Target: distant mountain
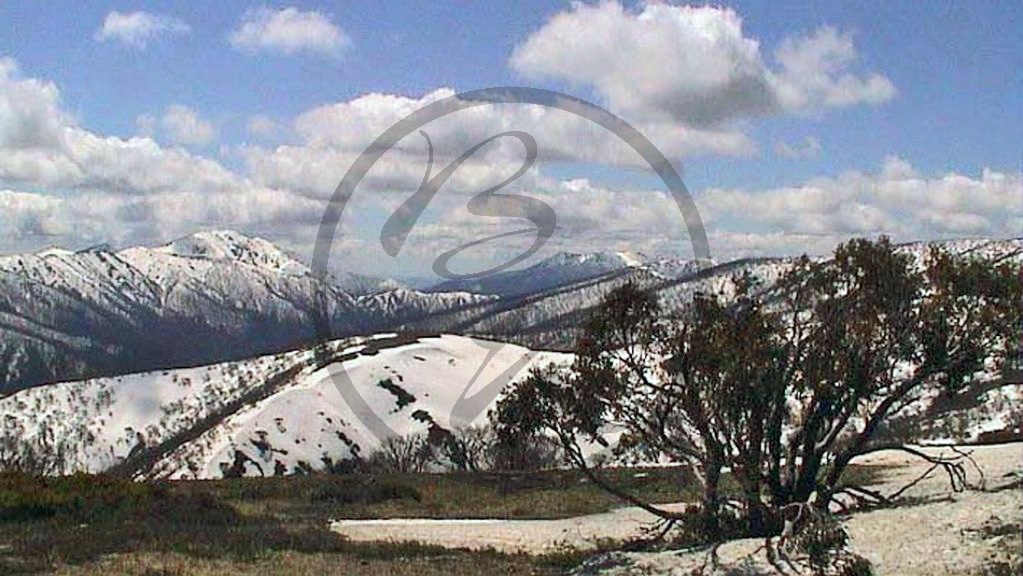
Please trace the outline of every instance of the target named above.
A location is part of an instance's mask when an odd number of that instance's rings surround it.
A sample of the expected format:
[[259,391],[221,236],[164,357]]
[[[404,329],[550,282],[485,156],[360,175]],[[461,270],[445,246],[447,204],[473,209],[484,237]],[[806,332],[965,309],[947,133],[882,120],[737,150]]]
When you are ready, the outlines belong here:
[[[724,263],[674,261],[670,260],[622,269],[615,272],[533,293],[487,301],[436,314],[411,324],[407,328],[425,332],[450,332],[485,336],[533,348],[570,350],[586,320],[596,309],[606,294],[627,281],[658,294],[666,310],[673,310],[688,302],[698,293],[731,293],[734,289],[733,277],[740,273],[749,273],[760,280],[765,290],[769,290],[779,278],[791,269],[794,258],[744,258]],[[907,243],[899,246],[899,250],[912,254],[921,262],[932,246],[939,246],[952,254],[973,254],[996,260],[1012,260],[1023,263],[1023,238],[1011,239],[973,239],[933,242]]]
[[[156,248],[135,247],[121,251],[118,255],[139,267],[150,269],[149,265],[156,255],[163,255],[217,262],[227,262],[233,265],[242,264],[258,268],[268,273],[295,276],[311,276],[311,270],[304,262],[282,250],[267,240],[249,237],[234,231],[223,230],[197,233]],[[358,296],[406,288],[404,284],[394,280],[347,272],[344,276],[331,278],[335,287],[352,296]]]
[[341,285],[319,283],[305,264],[265,240],[229,231],[200,232],[156,248],[137,247],[115,252],[104,246],[78,252],[50,249],[36,254],[0,257],[0,393],[54,381],[159,368],[212,363],[285,350],[313,340],[313,318],[322,300],[337,336],[376,332],[431,312],[450,309],[484,298],[460,294],[430,294],[402,291],[400,311],[387,308],[396,301],[371,298],[378,290],[347,290]]
[[625,252],[578,253],[560,252],[527,268],[505,271],[479,278],[463,280],[447,280],[428,289],[432,292],[457,291],[488,295],[494,295],[506,298],[539,292],[631,268],[644,266],[647,260],[641,255]]
[[347,273],[339,277],[336,275],[332,277],[332,283],[344,292],[354,296],[360,296],[376,294],[396,290],[402,290],[411,288],[406,283],[396,280],[388,278],[382,278],[354,273]]

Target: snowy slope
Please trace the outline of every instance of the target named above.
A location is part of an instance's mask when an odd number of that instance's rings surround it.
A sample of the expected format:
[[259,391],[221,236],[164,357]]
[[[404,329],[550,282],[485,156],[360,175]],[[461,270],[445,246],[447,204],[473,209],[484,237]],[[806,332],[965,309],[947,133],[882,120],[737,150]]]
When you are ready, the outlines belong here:
[[0,424],[0,444],[10,446],[12,442],[25,442],[37,447],[43,447],[52,454],[62,453],[63,465],[55,471],[66,473],[79,470],[93,472],[102,471],[124,458],[139,446],[153,445],[190,426],[243,392],[252,385],[289,366],[312,360],[311,352],[294,352],[243,361],[165,371],[158,371],[61,383],[24,390],[0,400],[0,411],[4,416]]
[[[319,366],[313,352],[306,350],[202,367],[153,372],[64,383],[21,391],[0,401],[0,454],[27,444],[59,456],[64,465],[50,472],[99,471],[114,469],[146,452],[154,455],[147,466],[126,469],[135,476],[166,478],[219,478],[239,462],[245,475],[289,474],[318,469],[373,452],[380,445],[338,391],[332,375],[337,374],[338,363]],[[334,349],[354,387],[372,411],[396,434],[426,433],[435,425],[449,431],[465,423],[451,422],[452,409],[465,389],[470,397],[494,380],[502,390],[527,374],[530,367],[549,363],[568,364],[572,355],[547,352],[533,353],[516,345],[503,345],[473,383],[473,377],[497,343],[449,335],[410,339],[384,335],[335,343]],[[950,412],[928,397],[907,410],[916,439],[940,441],[974,441],[996,432],[1018,432],[1023,409],[1023,387],[1017,385],[979,386],[976,400]],[[503,371],[523,359],[527,360],[513,377],[503,377]],[[473,423],[485,423],[488,414],[485,410]]]
[[[370,453],[379,444],[341,397],[329,373],[338,367],[333,364],[314,371],[316,361],[310,350],[261,357],[249,361],[64,383],[26,390],[0,400],[0,447],[15,442],[47,443],[63,452],[66,464],[60,472],[105,470],[141,448],[149,449],[177,437],[190,438],[160,458],[146,476],[219,478],[241,453],[247,475],[290,473],[302,468],[322,469],[325,456],[335,462]],[[428,430],[431,421],[449,430],[452,407],[488,355],[488,348],[469,338],[445,335],[397,345],[377,345],[372,353],[365,353],[368,342],[386,342],[386,334],[374,340],[352,341],[342,351],[348,358],[342,362],[354,386],[373,410],[398,435]],[[501,349],[482,372],[470,396],[530,352],[510,344]],[[265,397],[231,410],[232,404],[283,372],[291,375]],[[535,363],[568,361],[569,356],[553,353],[537,353],[517,375],[522,378]],[[193,439],[189,433],[202,425],[202,432]],[[202,422],[212,415],[217,416],[210,427]],[[511,381],[500,380],[502,388]]]
[[[241,453],[244,457],[247,475],[272,474],[275,469],[293,471],[307,466],[315,470],[324,467],[325,458],[335,462],[352,458],[354,452],[366,456],[379,445],[378,439],[366,429],[340,394],[332,377],[338,366],[332,365],[299,378],[272,396],[226,419],[200,439],[181,448],[158,464],[157,474],[176,478],[194,475],[205,478],[220,477]],[[403,435],[429,431],[431,421],[448,430],[453,429],[449,416],[457,400],[485,360],[488,350],[470,338],[444,335],[354,358],[344,363],[344,368],[353,385],[369,406],[396,434]],[[476,393],[530,351],[508,344],[487,364],[469,394]],[[569,356],[553,353],[534,354],[517,377],[525,377],[530,366],[539,363],[569,361]],[[500,380],[502,388],[515,380]]]

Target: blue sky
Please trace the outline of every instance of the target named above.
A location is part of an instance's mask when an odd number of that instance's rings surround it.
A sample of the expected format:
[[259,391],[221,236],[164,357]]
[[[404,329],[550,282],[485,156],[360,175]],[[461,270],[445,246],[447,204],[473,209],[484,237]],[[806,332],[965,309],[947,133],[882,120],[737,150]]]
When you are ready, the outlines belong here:
[[[328,158],[342,159],[363,140],[339,143],[326,131],[349,133],[364,125],[343,105],[315,122],[309,112],[377,93],[415,102],[444,87],[459,91],[497,85],[530,85],[562,90],[606,106],[640,128],[661,126],[655,144],[668,149],[703,211],[703,197],[722,255],[824,250],[849,235],[902,232],[908,236],[1021,235],[1023,191],[1018,193],[1023,119],[1023,4],[994,2],[875,2],[813,6],[780,2],[730,2],[717,9],[650,4],[572,4],[564,2],[312,2],[267,5],[242,2],[67,2],[41,11],[35,2],[6,1],[0,4],[0,56],[10,63],[6,83],[0,83],[0,151],[19,159],[29,154],[14,133],[30,125],[26,92],[39,88],[40,114],[64,114],[61,124],[102,140],[115,139],[111,156],[122,157],[146,138],[153,147],[130,165],[133,171],[197,168],[178,178],[183,188],[116,177],[113,164],[100,175],[54,176],[54,171],[0,166],[0,190],[14,195],[6,202],[12,239],[0,248],[10,252],[55,242],[78,245],[100,240],[121,244],[158,241],[212,223],[268,236],[300,252],[308,250],[317,203],[329,194],[328,178],[298,181]],[[618,215],[607,206],[623,204],[641,214],[650,195],[615,196],[634,190],[655,190],[657,180],[605,154],[584,155],[570,162],[542,161],[536,179],[519,184],[555,194],[568,182],[584,179],[590,188],[568,205],[596,203],[599,214],[578,217],[583,223]],[[614,230],[604,239],[581,233],[565,241],[563,248],[670,250],[643,236],[661,223],[623,215],[636,231]],[[448,213],[465,204],[454,190],[450,204],[430,215],[424,230],[440,243],[471,239],[489,229]],[[368,242],[389,207],[413,190],[394,183],[378,190],[385,198],[354,216],[352,233]],[[269,207],[237,214],[226,208],[243,187],[261,189],[243,203]],[[721,84],[719,71],[706,66],[751,68],[735,86]],[[190,199],[211,204],[210,214],[182,209],[171,223],[160,218]],[[688,100],[721,102],[706,116],[681,110]],[[85,197],[108,212],[96,215],[66,204]],[[783,214],[810,205],[810,222],[788,222]],[[384,273],[394,270],[373,256],[356,266]],[[589,53],[604,53],[610,73],[587,59]],[[395,159],[421,175],[421,158]],[[790,68],[782,63],[778,49],[792,44]],[[376,102],[372,113],[388,117],[390,103]],[[914,210],[910,204],[934,197],[934,206]],[[767,101],[742,89],[771,90]],[[981,194],[983,209],[972,210],[969,198]],[[256,28],[246,40],[237,36],[247,23]],[[711,135],[676,136],[693,127]],[[419,272],[418,256],[401,270]],[[489,163],[512,162],[497,151]],[[82,160],[62,144],[71,164]],[[862,214],[855,224],[842,220],[851,213]]]

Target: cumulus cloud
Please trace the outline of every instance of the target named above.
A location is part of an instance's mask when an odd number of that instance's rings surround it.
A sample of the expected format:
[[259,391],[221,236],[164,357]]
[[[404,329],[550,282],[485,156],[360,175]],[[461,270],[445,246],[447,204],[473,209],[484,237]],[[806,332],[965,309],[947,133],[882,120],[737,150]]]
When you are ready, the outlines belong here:
[[351,44],[351,39],[343,30],[333,23],[328,15],[317,11],[302,11],[293,7],[276,10],[265,7],[247,10],[237,27],[230,33],[228,39],[232,47],[238,50],[251,53],[262,51],[282,53],[289,55],[304,52],[337,57],[342,54]]
[[59,91],[54,84],[35,79],[22,79],[18,77],[19,72],[17,64],[12,58],[0,57],[0,149],[26,149],[40,147],[44,148],[56,145],[61,139],[63,126],[72,120],[59,106]]
[[[321,197],[331,193],[357,157],[387,129],[416,110],[456,94],[451,88],[441,88],[416,97],[377,93],[366,94],[346,101],[315,107],[296,117],[291,127],[299,142],[270,149],[249,146],[243,152],[250,173],[262,184],[290,188]],[[462,153],[490,137],[509,131],[525,131],[537,141],[538,164],[518,184],[532,183],[541,164],[550,162],[575,161],[649,169],[649,165],[625,142],[601,126],[570,112],[539,105],[509,104],[485,104],[469,108],[467,101],[449,100],[451,113],[424,126],[435,153],[434,175]],[[666,156],[676,160],[687,155],[703,153],[735,154],[752,153],[755,145],[743,134],[727,130],[705,130],[653,122],[638,127]],[[453,174],[445,191],[478,192],[509,177],[521,166],[525,155],[522,143],[513,137],[503,137],[482,147]],[[363,188],[409,192],[418,188],[427,166],[429,146],[422,134],[414,132],[395,145],[372,169]]]
[[[418,97],[370,94],[308,110],[280,129],[293,138],[287,145],[240,148],[243,168],[234,171],[209,158],[175,147],[164,147],[151,137],[114,138],[86,130],[63,107],[58,88],[48,81],[21,76],[14,60],[0,57],[0,225],[11,232],[2,248],[8,250],[58,243],[74,246],[103,241],[124,244],[160,241],[201,228],[226,227],[262,234],[308,255],[327,197],[358,155],[387,127],[418,108],[455,93],[442,88]],[[1022,234],[1021,176],[987,169],[977,176],[957,173],[923,175],[903,158],[891,157],[875,172],[850,172],[772,189],[708,189],[694,194],[717,258],[826,251],[849,236],[888,234],[902,240],[981,235],[1005,236]],[[585,179],[556,179],[540,170],[542,161],[575,160],[620,165],[643,165],[638,156],[608,131],[572,114],[540,106],[486,105],[455,112],[424,127],[435,147],[433,175],[470,146],[506,130],[524,130],[537,138],[541,163],[504,191],[530,195],[554,207],[561,228],[549,248],[575,250],[627,249],[650,253],[684,253],[688,246],[683,219],[666,191],[613,188]],[[521,165],[524,147],[516,140],[506,137],[487,146],[455,173],[412,233],[401,256],[410,259],[407,270],[422,271],[439,254],[463,243],[529,225],[520,219],[475,217],[465,210],[466,198],[511,176]],[[415,131],[381,159],[363,185],[376,194],[358,194],[347,216],[362,214],[333,257],[374,267],[389,260],[379,248],[377,218],[389,214],[420,185],[427,163],[427,140]],[[708,150],[709,142],[720,141],[720,154],[752,146],[742,133],[715,126],[692,126],[669,118],[646,120],[641,129],[671,158]],[[181,128],[177,142],[199,142],[213,137],[212,126],[204,136],[202,117],[185,107],[169,108],[163,114],[139,118],[140,131],[151,136]],[[471,252],[470,270],[501,262],[523,250],[532,240],[525,235]],[[816,154],[821,145],[811,137],[798,144],[779,143],[778,154],[801,156]],[[248,123],[255,135],[277,123],[257,116]],[[840,35],[821,42],[824,53],[841,45]],[[818,102],[841,97],[816,89]],[[792,70],[815,66],[789,61]]]
[[[601,185],[584,178],[561,180],[543,178],[541,182],[520,193],[544,202],[555,210],[559,228],[553,243],[560,249],[586,251],[597,249],[628,248],[639,251],[650,251],[659,246],[663,250],[666,246],[687,236],[683,219],[670,194],[663,190],[616,189]],[[469,213],[465,208],[465,200],[450,199],[437,222],[424,227],[423,235],[430,237],[445,237],[463,242],[477,238],[532,226],[527,219],[481,217]],[[532,237],[526,235],[520,239],[527,247],[532,241]]]
[[185,145],[204,145],[212,141],[216,132],[212,124],[200,117],[197,112],[184,105],[175,104],[168,107],[161,119],[161,126],[172,142]]
[[164,148],[148,136],[125,139],[100,135],[83,128],[62,108],[58,89],[51,83],[21,76],[14,60],[0,58],[0,208],[4,208],[0,221],[5,232],[1,250],[14,250],[55,243],[76,246],[96,242],[131,243],[165,239],[208,227],[233,227],[251,231],[269,230],[284,238],[312,237],[324,207],[288,191],[262,186],[216,162],[178,148]]
[[190,31],[190,26],[179,18],[139,11],[127,13],[112,11],[106,15],[103,23],[94,36],[98,42],[117,41],[135,48],[145,48],[151,40],[161,35],[170,34],[183,34]]
[[[922,176],[902,158],[890,157],[876,173],[850,171],[834,177],[815,178],[792,186],[767,189],[709,189],[695,193],[695,200],[704,223],[714,257],[724,260],[739,257],[829,253],[837,244],[853,237],[887,235],[898,241],[932,240],[965,237],[1017,237],[1023,234],[1023,204],[1019,201],[1023,183],[1022,175],[986,170],[974,177],[958,173]],[[549,249],[574,250],[630,250],[653,254],[688,255],[691,247],[683,218],[668,193],[660,190],[614,189],[583,179],[559,181],[546,180],[524,192],[553,206],[561,229],[552,240]],[[407,243],[408,249],[426,260],[463,243],[530,225],[524,220],[485,218],[467,213],[463,202],[449,197],[439,208],[439,217],[419,224]],[[502,252],[487,253],[479,258],[495,264],[526,249],[532,241],[531,234],[500,240]]]
[[[534,135],[547,160],[580,160],[611,164],[641,164],[639,157],[627,144],[602,127],[572,112],[541,105],[511,104],[486,104],[469,108],[465,102],[456,100],[449,103],[450,114],[429,124],[428,129],[436,147],[456,155],[487,137],[509,130],[522,130]],[[362,150],[386,129],[411,113],[429,104],[456,95],[452,88],[440,88],[417,98],[391,94],[369,93],[344,102],[317,107],[302,114],[294,122],[296,130],[313,146],[331,146]],[[680,126],[672,122],[650,121],[635,126],[667,156],[673,158],[702,153],[725,154],[747,154],[753,151],[754,145],[744,134],[728,129],[708,129]],[[570,102],[563,104],[570,109],[575,106]]]
[[546,77],[592,86],[608,104],[631,119],[671,119],[687,126],[712,127],[738,119],[784,113],[803,113],[825,108],[887,101],[895,95],[894,85],[881,74],[860,74],[852,70],[857,57],[851,36],[828,27],[782,41],[774,54],[774,64],[765,60],[759,41],[745,35],[740,17],[734,10],[709,6],[696,7],[649,3],[633,11],[614,1],[597,4],[576,3],[550,20],[516,47],[509,64],[527,77]]
[[903,241],[952,238],[967,236],[1019,236],[1023,207],[1018,198],[1023,182],[1020,175],[985,169],[977,178],[955,172],[928,177],[920,174],[904,159],[890,156],[877,173],[851,171],[832,178],[817,178],[798,185],[765,190],[709,189],[696,196],[696,202],[705,221],[724,241],[713,248],[728,254],[745,253],[774,254],[799,251],[826,252],[836,243],[854,236],[875,236],[884,234]]
[[0,188],[0,224],[5,230],[0,252],[25,252],[51,245],[79,248],[102,243],[123,246],[159,243],[203,229],[233,228],[262,235],[303,250],[312,243],[322,206],[277,191],[255,188],[216,194],[176,191],[144,197],[133,197],[101,191],[84,191],[71,195],[55,195],[42,192],[26,192]]
[[775,58],[781,69],[772,75],[774,88],[781,107],[787,110],[803,111],[829,107],[842,107],[861,103],[876,104],[890,100],[896,95],[896,89],[889,79],[877,73],[857,74],[849,70],[858,58],[850,33],[843,33],[832,27],[825,26],[807,35],[785,39],[775,51]]

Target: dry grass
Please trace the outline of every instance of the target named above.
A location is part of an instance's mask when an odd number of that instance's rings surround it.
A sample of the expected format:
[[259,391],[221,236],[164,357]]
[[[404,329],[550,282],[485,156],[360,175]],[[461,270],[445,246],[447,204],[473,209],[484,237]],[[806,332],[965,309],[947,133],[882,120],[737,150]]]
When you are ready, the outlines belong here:
[[[329,519],[392,517],[554,519],[610,511],[621,503],[571,472],[561,471],[520,475],[340,475],[168,483],[135,483],[100,477],[39,478],[19,475],[0,475],[0,574],[31,573],[119,573],[142,574],[294,573],[469,574],[558,574],[581,561],[581,553],[567,550],[535,557],[486,551],[455,550],[416,543],[348,541],[329,530]],[[691,485],[677,468],[609,470],[614,483],[653,502],[664,503],[691,499]]]
[[99,576],[118,574],[137,576],[230,576],[247,574],[273,576],[317,576],[330,574],[379,576],[400,574],[417,576],[532,575],[543,573],[556,573],[556,567],[538,566],[535,560],[525,557],[516,557],[459,553],[427,558],[364,559],[338,554],[306,554],[287,551],[268,554],[254,563],[225,559],[199,559],[175,553],[142,553],[113,555],[85,565],[59,567],[55,573],[62,575]]

